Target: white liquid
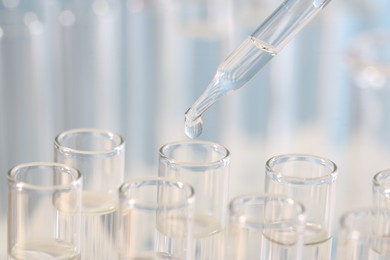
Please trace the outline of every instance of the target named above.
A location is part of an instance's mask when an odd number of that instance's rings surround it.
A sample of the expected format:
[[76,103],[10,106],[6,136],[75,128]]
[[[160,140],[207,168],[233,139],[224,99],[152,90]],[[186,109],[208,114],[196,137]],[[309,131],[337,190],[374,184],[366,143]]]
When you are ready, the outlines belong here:
[[208,260],[225,259],[224,252],[225,252],[224,247],[225,242],[224,235],[222,231],[221,223],[213,217],[207,216],[195,216],[194,221],[194,237],[193,244],[194,255],[193,260]]
[[49,242],[47,241],[35,241],[23,244],[18,244],[14,246],[8,256],[8,259],[17,260],[75,260],[79,260],[80,256],[74,246],[58,241],[54,240]]
[[190,239],[191,231],[190,227],[191,223],[187,217],[181,215],[165,217],[163,213],[162,216],[157,216],[157,231],[155,239],[156,246],[154,247],[160,252],[165,252],[165,254],[159,253],[157,259],[182,259],[184,260],[190,258],[191,252],[191,248]]
[[77,245],[78,248],[80,248],[80,237],[76,235],[80,235],[81,222],[79,217],[76,213],[80,214],[81,206],[81,198],[77,196],[79,194],[73,193],[65,193],[56,194],[53,198],[53,206],[57,209],[56,224],[56,238],[65,241],[72,241],[73,244]]
[[371,260],[381,260],[390,259],[390,237],[384,236],[380,237],[374,237],[370,249],[368,253],[368,259]]
[[300,259],[323,260],[330,260],[332,255],[332,238],[328,235],[327,231],[309,223],[305,228],[305,234],[301,257],[296,247],[296,231],[292,230],[279,232],[275,231],[264,235],[264,241],[262,245],[262,259]]
[[[291,240],[291,238],[296,236],[295,232],[291,231],[291,234],[286,233],[281,237],[280,231],[277,236],[277,240],[275,240],[271,237],[268,237],[264,235],[260,246],[258,250],[253,251],[260,256],[252,256],[250,257],[261,259],[276,259],[280,260],[301,259],[297,248],[295,239]],[[301,258],[304,259],[306,258]]]
[[225,95],[242,87],[266,64],[276,55],[277,51],[272,45],[265,43],[254,37],[249,37],[219,66],[213,80],[212,80],[203,94],[198,99],[190,109],[188,109],[185,115],[185,133],[189,138],[194,138],[200,135],[203,130],[203,123],[201,117],[204,111]]
[[81,253],[82,259],[90,259],[99,260],[114,259],[117,253],[116,234],[117,208],[117,203],[115,198],[107,194],[103,194],[87,192],[83,192],[83,199],[82,225],[81,238]]
[[[221,225],[219,221],[212,217],[203,215],[204,216],[194,216],[193,233],[192,259],[197,260],[205,260],[224,259],[224,234],[222,231]],[[158,229],[161,234],[159,240],[163,240],[165,244],[169,244],[174,248],[179,243],[184,241],[187,228],[184,221],[177,218],[158,226]],[[185,244],[181,244],[182,247],[186,246]]]
[[190,243],[191,239],[191,232],[192,224],[191,219],[184,213],[180,212],[176,213],[169,212],[157,212],[157,214],[153,214],[142,212],[122,209],[121,216],[123,218],[121,235],[123,238],[121,246],[119,259],[124,260],[136,259],[159,260],[169,259],[176,260],[186,260],[191,258],[192,248]]
[[390,257],[385,255],[383,255],[379,252],[372,248],[370,248],[368,252],[367,260],[386,260],[390,259]]
[[328,238],[327,240],[320,241],[316,243],[310,244],[305,244],[303,247],[302,257],[296,257],[300,255],[294,244],[289,243],[287,244],[281,243],[278,241],[272,240],[265,237],[263,241],[261,255],[262,255],[261,259],[277,259],[281,260],[286,259],[300,259],[323,260],[330,260],[332,253],[331,249],[332,247],[332,239]]
[[319,226],[311,223],[307,223],[305,227],[305,235],[303,253],[303,259],[324,260],[330,260],[332,255],[332,239],[326,230],[323,229]]
[[[74,193],[58,193],[53,198],[53,206],[57,209],[56,224],[56,231],[53,235],[58,239],[45,239],[35,240],[17,244],[13,247],[7,258],[15,260],[19,259],[38,260],[59,259],[63,260],[80,259],[79,246],[79,241],[74,236],[74,232],[78,231],[80,227],[80,223],[78,217],[74,214],[77,210],[78,202]],[[72,241],[72,244],[64,241]]]
[[118,259],[123,260],[181,260],[178,258],[176,258],[168,254],[162,253],[148,252],[146,252],[142,254],[137,255],[139,256],[129,257],[121,257]]

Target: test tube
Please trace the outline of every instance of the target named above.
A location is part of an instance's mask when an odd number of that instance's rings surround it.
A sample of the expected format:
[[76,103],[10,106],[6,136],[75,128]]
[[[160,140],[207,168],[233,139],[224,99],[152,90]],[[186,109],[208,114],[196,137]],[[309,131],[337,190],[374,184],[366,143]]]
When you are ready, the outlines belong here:
[[8,173],[8,259],[14,260],[21,259],[80,259],[80,230],[81,220],[82,178],[79,171],[66,165],[56,163],[40,162],[20,164],[12,168]]
[[306,212],[306,219],[303,254],[303,259],[331,259],[332,251],[332,225],[335,195],[335,181],[337,177],[337,169],[336,164],[329,160],[318,156],[301,154],[286,154],[272,157],[266,163],[266,173],[265,192],[272,194],[281,194],[301,202],[305,206]]
[[373,176],[373,183],[372,185],[374,205],[378,208],[390,208],[390,169],[380,171]]
[[186,259],[191,260],[192,248],[192,223],[195,195],[192,186],[176,180],[158,177],[142,177],[144,178],[131,179],[124,182],[119,189],[119,197],[120,203],[119,216],[119,259],[123,260],[128,259]]
[[357,93],[356,100],[359,100],[358,106],[361,107],[359,115],[360,119],[359,128],[362,133],[372,135],[373,138],[381,143],[388,143],[390,139],[388,134],[389,130],[389,126],[387,118],[389,117],[390,106],[388,101],[390,96],[390,51],[388,47],[390,44],[390,31],[388,26],[381,29],[365,29],[352,39],[351,44],[347,47],[346,59],[349,71],[351,83],[356,87],[355,92]]
[[70,130],[60,133],[55,139],[55,160],[79,169],[83,177],[83,194],[82,227],[81,240],[82,250],[81,255],[82,259],[110,259],[117,254],[116,227],[118,203],[117,191],[119,187],[123,182],[124,174],[124,163],[125,143],[121,136],[110,131],[99,129],[83,128]]
[[389,241],[384,237],[381,236],[382,232],[386,226],[390,225],[390,211],[385,209],[379,209],[374,207],[372,208],[357,209],[346,212],[340,217],[336,259],[339,260],[346,260],[344,259],[353,260],[374,260],[385,259],[385,255],[380,254],[382,253],[384,248]]
[[218,66],[216,74],[206,89],[190,108],[185,112],[185,133],[191,138],[198,136],[202,133],[203,124],[201,116],[208,108],[224,96],[229,93],[242,87],[260,71],[264,65],[268,63],[292,38],[316,16],[331,0],[286,0],[245,40]]
[[[53,136],[53,129],[56,124],[55,118],[62,119],[57,111],[58,105],[53,101],[57,96],[59,101],[64,95],[51,96],[56,85],[51,81],[54,74],[52,69],[57,63],[49,61],[53,56],[47,51],[55,48],[51,43],[52,35],[49,30],[51,24],[47,16],[50,6],[54,5],[52,1],[28,0],[0,0],[0,7],[0,117],[0,141],[1,145],[0,152],[0,172],[5,173],[11,166],[28,161],[38,161],[48,158],[52,155],[51,140],[47,136]],[[7,198],[6,194],[7,188],[7,182],[3,173],[0,186],[0,259],[7,259],[7,221],[6,216]]]
[[387,210],[376,216],[375,223],[375,231],[374,229],[375,237],[373,243],[373,249],[378,259],[383,259],[390,257],[390,169],[385,169],[375,174],[373,178],[373,194],[374,206],[378,209]]
[[229,205],[229,214],[228,245],[227,247],[228,253],[227,259],[235,260],[239,259],[256,260],[278,259],[293,260],[302,260],[303,235],[305,222],[305,211],[303,205],[289,198],[277,195],[261,194],[245,194],[232,199]]
[[211,142],[196,140],[188,141],[174,142],[163,145],[160,149],[159,158],[159,176],[178,179],[193,186],[196,194],[193,235],[193,259],[199,260],[218,259],[225,259],[225,229],[227,221],[229,170],[230,153],[226,148],[221,145]]
[[356,210],[348,211],[341,216],[339,223],[338,234],[337,251],[336,256],[337,260],[342,260],[346,259],[355,260],[364,260],[368,259],[369,252],[370,248],[371,224],[373,220],[373,209],[358,209]]
[[386,259],[390,259],[390,208],[384,208],[382,209],[378,209],[375,213],[372,223],[373,226],[372,237],[370,255],[370,259],[379,260]]

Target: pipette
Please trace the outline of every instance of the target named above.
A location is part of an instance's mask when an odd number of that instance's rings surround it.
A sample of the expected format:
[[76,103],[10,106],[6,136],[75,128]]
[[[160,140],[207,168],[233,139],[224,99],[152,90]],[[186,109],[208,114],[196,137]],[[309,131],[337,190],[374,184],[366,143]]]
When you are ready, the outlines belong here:
[[190,108],[185,112],[185,132],[188,137],[195,138],[201,134],[203,128],[202,115],[208,108],[227,94],[236,90],[243,86],[268,62],[304,27],[332,0],[286,0],[245,40],[218,66],[216,74],[206,89]]

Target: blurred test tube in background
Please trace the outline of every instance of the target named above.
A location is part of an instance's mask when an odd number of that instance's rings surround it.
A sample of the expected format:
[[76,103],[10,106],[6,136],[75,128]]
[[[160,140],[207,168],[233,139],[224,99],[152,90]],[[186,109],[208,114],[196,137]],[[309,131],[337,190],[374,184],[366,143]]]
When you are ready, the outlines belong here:
[[0,110],[0,135],[1,147],[0,161],[1,173],[0,190],[4,191],[0,197],[0,258],[6,258],[6,238],[7,230],[5,223],[7,194],[6,190],[6,171],[17,164],[28,161],[44,160],[44,156],[50,156],[50,149],[45,149],[51,142],[44,137],[50,134],[53,124],[53,119],[50,84],[48,76],[48,55],[47,51],[48,45],[46,40],[48,36],[47,30],[48,22],[45,15],[48,7],[40,1],[11,0],[7,1],[0,1]]
[[389,208],[390,210],[390,171],[388,168],[387,170],[383,170],[377,173],[373,176],[372,181],[373,203],[375,207],[380,208]]
[[52,5],[49,15],[51,20],[51,63],[53,67],[53,86],[56,92],[54,98],[58,105],[56,113],[58,131],[62,131],[64,127],[70,128],[85,127],[99,127],[112,129],[119,131],[121,112],[122,71],[121,54],[122,34],[121,1],[113,0],[99,0],[77,1],[72,0],[68,1],[55,1]]

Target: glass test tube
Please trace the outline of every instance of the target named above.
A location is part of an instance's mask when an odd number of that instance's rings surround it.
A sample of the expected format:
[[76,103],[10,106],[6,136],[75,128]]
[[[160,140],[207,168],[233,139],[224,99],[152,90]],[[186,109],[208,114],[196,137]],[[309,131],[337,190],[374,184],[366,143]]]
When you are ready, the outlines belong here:
[[[54,86],[51,80],[53,73],[51,69],[54,64],[49,62],[51,56],[47,50],[51,50],[50,41],[51,35],[48,30],[50,23],[47,18],[48,8],[52,5],[52,1],[29,0],[17,0],[12,1],[2,0],[0,4],[0,108],[0,141],[2,148],[0,148],[0,168],[3,173],[11,166],[28,161],[39,161],[52,155],[51,141],[47,136],[53,136],[54,119],[58,117],[57,104],[54,106],[52,93]],[[7,250],[6,225],[6,198],[7,182],[3,179],[0,183],[1,194],[0,199],[0,255],[0,259],[6,259]]]
[[351,46],[349,46],[347,54],[347,61],[352,73],[352,78],[357,87],[364,89],[383,89],[389,86],[390,82],[390,52],[388,47],[390,43],[390,30],[386,28],[374,29],[366,30],[359,34],[352,42]]
[[119,190],[119,199],[120,203],[119,212],[119,234],[118,238],[120,242],[119,251],[119,259],[186,259],[190,260],[192,256],[192,225],[195,197],[193,188],[189,185],[176,180],[158,177],[145,177],[143,178],[126,180]]
[[[59,127],[78,125],[92,125],[107,126],[118,129],[123,121],[120,117],[123,108],[122,97],[122,85],[130,86],[122,81],[122,67],[123,57],[124,49],[121,47],[123,43],[123,9],[128,1],[114,0],[94,0],[72,1],[49,1],[45,10],[48,19],[47,24],[49,34],[43,41],[50,43],[45,51],[48,55],[50,77],[49,92],[52,96],[49,100],[56,111],[53,115],[55,126]],[[55,118],[57,114],[61,114],[60,119]]]
[[358,103],[357,105],[361,107],[359,115],[360,119],[359,128],[360,132],[369,136],[375,140],[383,144],[387,144],[390,140],[388,119],[390,115],[390,105],[388,101],[390,97],[390,51],[388,47],[390,44],[390,32],[389,28],[375,29],[366,29],[359,33],[357,37],[353,38],[350,45],[347,49],[346,55],[348,68],[350,72],[350,79],[356,89]]
[[384,259],[390,257],[390,170],[386,169],[381,171],[374,175],[373,180],[373,195],[374,205],[377,209],[386,210],[386,211],[376,215],[375,222],[374,232],[373,251],[376,253],[379,260],[381,256]]
[[8,205],[8,259],[80,259],[80,236],[81,214],[82,186],[82,179],[79,171],[66,165],[56,163],[36,162],[34,163],[27,163],[18,165],[11,169],[8,174],[8,192],[9,196]]
[[73,129],[59,134],[55,139],[55,161],[64,163],[79,169],[83,177],[83,195],[82,226],[83,230],[81,234],[82,256],[83,259],[110,259],[117,254],[116,235],[116,223],[118,203],[117,192],[119,186],[123,183],[124,173],[124,164],[125,144],[122,137],[110,131],[98,129]]
[[390,169],[386,169],[379,172],[374,175],[373,180],[372,189],[373,187],[373,199],[374,205],[378,208],[390,208]]
[[374,260],[385,259],[383,255],[381,256],[379,249],[386,243],[386,240],[382,239],[379,232],[384,228],[390,224],[390,210],[371,208],[367,208],[365,209],[356,209],[345,213],[340,217],[336,259],[339,260],[346,260],[344,259],[353,260]]
[[266,177],[265,192],[272,194],[282,194],[301,202],[305,206],[307,219],[305,229],[303,259],[331,259],[332,251],[332,223],[334,207],[335,193],[335,181],[337,177],[337,167],[333,162],[327,159],[311,155],[295,154],[287,154],[273,157],[266,162]]
[[289,198],[277,195],[261,194],[248,194],[236,197],[229,203],[229,215],[228,246],[227,245],[228,254],[227,259],[235,260],[239,259],[256,260],[278,259],[293,260],[302,260],[303,235],[305,222],[305,212],[303,205]]
[[193,140],[194,141],[186,141],[169,143],[164,145],[160,148],[159,163],[159,176],[178,179],[193,186],[196,193],[196,200],[194,217],[193,242],[193,258],[197,260],[204,260],[225,259],[225,232],[228,198],[229,167],[230,155],[229,151],[224,147],[218,144],[210,142]]

